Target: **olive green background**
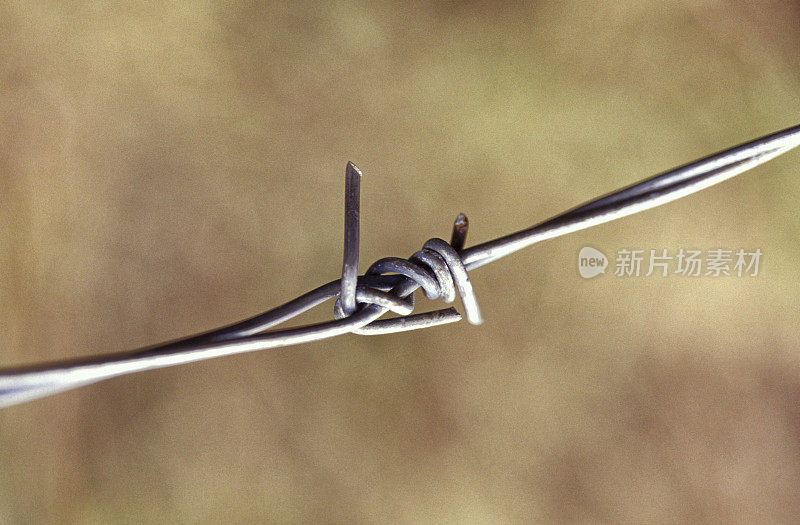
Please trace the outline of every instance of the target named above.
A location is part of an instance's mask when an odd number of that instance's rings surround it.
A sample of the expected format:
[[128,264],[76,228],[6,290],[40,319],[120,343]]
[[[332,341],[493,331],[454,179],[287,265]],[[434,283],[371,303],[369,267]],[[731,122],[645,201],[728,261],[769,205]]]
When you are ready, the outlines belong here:
[[[500,3],[496,2],[184,3],[26,2],[0,1],[0,328],[3,366],[131,349],[210,329],[266,310],[336,277],[341,268],[343,176],[348,159],[362,168],[362,270],[379,256],[408,256],[432,236],[446,236],[458,211],[470,217],[469,245],[515,231],[619,186],[800,121],[800,6],[797,2],[667,1]],[[799,252],[800,153],[793,152],[741,177],[659,209],[544,243],[471,273],[486,321],[389,336],[349,337],[124,377],[0,411],[0,522],[12,523],[495,522],[790,522],[800,511],[800,288],[797,284]],[[613,255],[618,249],[758,249],[764,253],[759,277],[579,278],[576,253],[587,244]],[[303,319],[330,319],[331,303]]]

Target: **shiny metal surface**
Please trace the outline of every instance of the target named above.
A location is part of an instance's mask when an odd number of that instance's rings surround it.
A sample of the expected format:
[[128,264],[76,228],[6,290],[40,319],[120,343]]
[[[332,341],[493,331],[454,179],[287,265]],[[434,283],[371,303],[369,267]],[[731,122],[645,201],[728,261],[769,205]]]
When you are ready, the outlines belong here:
[[[0,371],[0,406],[7,406],[49,395],[117,376],[235,354],[294,345],[350,333],[375,335],[428,327],[459,321],[462,316],[453,308],[411,315],[414,307],[413,294],[420,286],[428,298],[453,302],[457,291],[463,302],[466,317],[471,324],[479,324],[482,319],[467,272],[541,241],[583,229],[652,208],[696,192],[746,171],[800,145],[800,126],[795,126],[672,170],[589,202],[533,227],[469,248],[464,248],[468,222],[463,214],[456,218],[451,244],[439,239],[431,239],[409,259],[385,258],[374,263],[363,276],[357,276],[359,236],[359,197],[361,173],[351,162],[347,164],[346,174],[345,221],[345,244],[341,279],[328,283],[265,313],[232,325],[184,339],[136,351],[5,370]],[[334,297],[339,297],[334,308],[336,319],[328,322],[271,332],[266,331]],[[390,310],[401,316],[393,319],[378,319]]]

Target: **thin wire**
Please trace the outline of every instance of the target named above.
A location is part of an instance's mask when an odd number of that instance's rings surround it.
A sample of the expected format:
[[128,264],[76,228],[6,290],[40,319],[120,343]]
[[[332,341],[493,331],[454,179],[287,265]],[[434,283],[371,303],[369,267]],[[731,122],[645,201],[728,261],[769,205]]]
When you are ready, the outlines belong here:
[[[351,162],[346,168],[345,243],[341,279],[328,283],[265,313],[231,325],[184,339],[136,351],[0,370],[0,407],[16,404],[121,375],[230,355],[311,342],[347,333],[380,334],[424,328],[458,321],[462,316],[453,308],[413,315],[413,292],[422,286],[428,298],[452,302],[457,292],[462,298],[467,319],[476,325],[482,320],[467,272],[538,242],[590,227],[661,205],[696,192],[746,171],[800,145],[800,126],[795,126],[694,162],[593,200],[533,227],[469,248],[463,248],[468,225],[467,217],[460,213],[455,222],[451,244],[439,239],[430,239],[422,249],[408,259],[388,258],[375,262],[363,276],[357,276],[359,233],[359,196],[361,173]],[[328,322],[271,332],[266,331],[338,296],[334,311],[336,319]],[[378,319],[390,310],[401,315],[391,319]]]
[[691,194],[735,176],[796,147],[800,142],[800,125],[755,140],[658,175],[589,202],[533,227],[463,250],[460,255],[469,271],[541,241],[570,233],[655,207]]

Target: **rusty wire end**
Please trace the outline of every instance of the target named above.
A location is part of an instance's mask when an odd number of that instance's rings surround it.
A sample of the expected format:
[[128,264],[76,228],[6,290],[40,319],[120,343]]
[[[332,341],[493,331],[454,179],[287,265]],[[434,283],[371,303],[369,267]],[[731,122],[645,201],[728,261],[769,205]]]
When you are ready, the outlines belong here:
[[459,213],[454,222],[450,245],[457,251],[463,250],[466,240],[469,224],[467,217],[464,213]]

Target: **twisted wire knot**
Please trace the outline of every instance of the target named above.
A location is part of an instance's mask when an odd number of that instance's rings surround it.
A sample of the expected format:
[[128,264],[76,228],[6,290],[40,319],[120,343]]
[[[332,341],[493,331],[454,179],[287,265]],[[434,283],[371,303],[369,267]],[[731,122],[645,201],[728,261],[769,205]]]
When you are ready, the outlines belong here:
[[[449,303],[454,300],[457,292],[462,298],[467,319],[474,324],[480,324],[482,320],[465,265],[459,253],[465,242],[468,224],[465,214],[459,214],[454,224],[451,244],[439,238],[429,239],[421,249],[407,259],[391,257],[381,259],[372,264],[363,276],[358,275],[360,214],[360,193],[361,171],[350,161],[345,171],[345,202],[344,247],[339,296],[334,305],[334,317],[339,321],[357,313],[366,314],[371,321],[350,330],[356,333],[370,334],[395,332],[457,321],[462,318],[454,308],[412,315],[414,307],[414,290],[421,288],[429,299],[434,300],[440,298]],[[401,316],[393,319],[377,319],[390,309]]]
[[[454,302],[457,292],[461,297],[467,320],[473,324],[480,324],[482,319],[475,295],[466,269],[456,249],[441,238],[434,238],[427,241],[422,248],[407,259],[396,257],[381,258],[370,266],[355,288],[356,312],[369,305],[375,305],[399,314],[403,317],[373,323],[362,328],[356,332],[373,333],[372,325],[378,325],[383,333],[390,325],[400,327],[413,311],[415,303],[413,293],[417,288],[422,288],[427,298],[431,300],[441,299],[447,303]],[[404,282],[391,285],[378,280],[368,282],[369,277],[384,276],[388,274],[398,274],[404,277]],[[350,316],[343,307],[343,298],[340,294],[334,305],[334,315],[337,320]],[[432,314],[443,314],[453,309],[432,312]],[[464,217],[460,216],[461,221],[465,221]]]

